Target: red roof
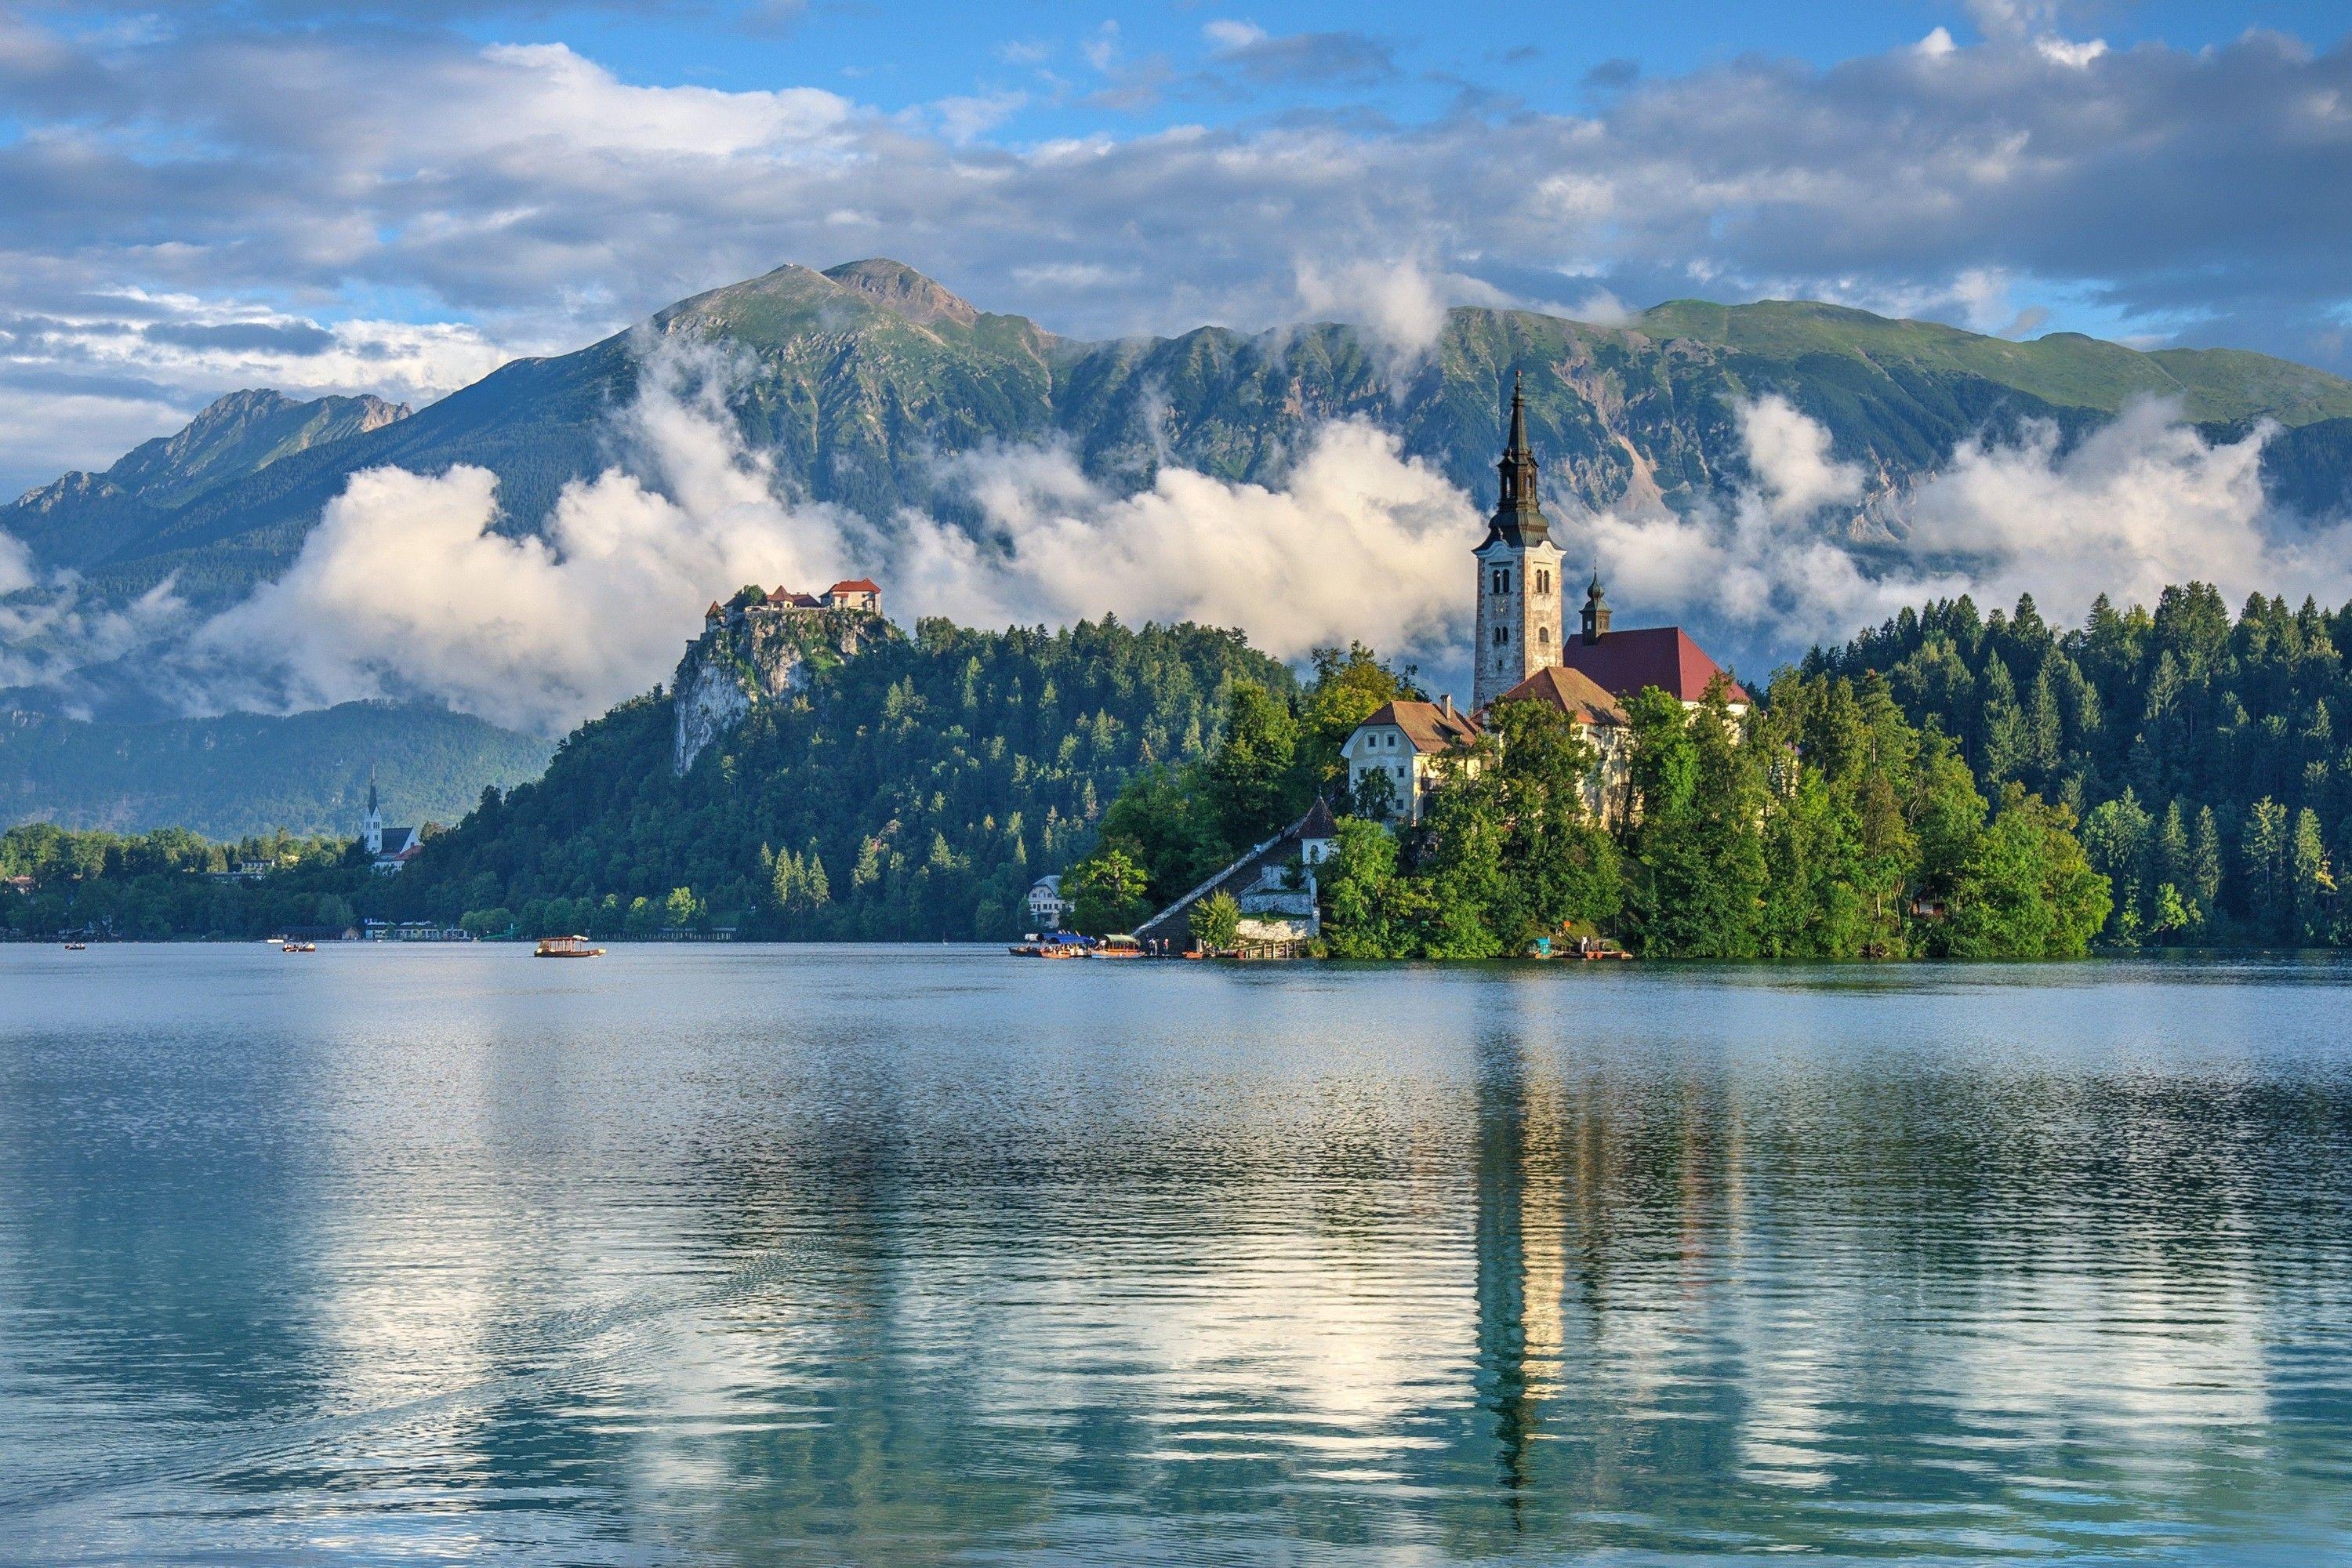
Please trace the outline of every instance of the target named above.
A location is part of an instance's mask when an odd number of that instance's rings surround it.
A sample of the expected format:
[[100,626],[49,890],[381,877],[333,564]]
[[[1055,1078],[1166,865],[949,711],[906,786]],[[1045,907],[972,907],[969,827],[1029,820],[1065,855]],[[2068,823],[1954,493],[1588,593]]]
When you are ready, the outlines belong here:
[[1448,710],[1434,703],[1408,700],[1388,702],[1363,720],[1358,729],[1377,726],[1393,726],[1402,731],[1418,752],[1431,754],[1472,742],[1481,729],[1469,713]]
[[[1591,645],[1572,636],[1560,650],[1560,664],[1591,679],[1606,691],[1622,698],[1654,686],[1686,702],[1701,701],[1712,679],[1724,673],[1718,665],[1677,626],[1611,631]],[[1727,688],[1728,701],[1748,704],[1752,699],[1735,682]]]
[[835,594],[845,592],[860,592],[879,594],[879,585],[872,581],[864,579],[839,581],[829,591]]
[[1512,701],[1533,700],[1547,702],[1573,721],[1591,725],[1605,724],[1623,726],[1628,717],[1614,697],[1598,683],[1576,669],[1554,665],[1538,670],[1497,698],[1482,715],[1491,711],[1491,707]]

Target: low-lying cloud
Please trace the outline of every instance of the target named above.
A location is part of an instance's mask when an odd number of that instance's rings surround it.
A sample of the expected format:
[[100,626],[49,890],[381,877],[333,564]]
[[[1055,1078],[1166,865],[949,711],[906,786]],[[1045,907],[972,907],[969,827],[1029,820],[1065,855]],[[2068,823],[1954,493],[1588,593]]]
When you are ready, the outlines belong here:
[[1858,468],[1832,458],[1828,430],[1781,398],[1767,395],[1739,408],[1739,427],[1750,479],[1727,503],[1686,516],[1606,513],[1587,520],[1619,603],[1675,612],[1786,656],[1816,640],[1840,641],[1904,605],[1965,592],[2004,608],[2027,593],[2050,619],[2078,620],[2101,593],[2118,603],[2151,603],[2166,584],[2210,581],[2233,600],[2256,592],[2340,603],[2352,595],[2352,521],[2284,519],[2269,507],[2261,479],[2261,452],[2276,429],[2267,425],[2235,441],[2208,441],[2169,400],[2142,400],[2068,447],[2053,424],[2031,423],[2014,439],[1964,441],[1948,463],[1884,509],[1895,543],[1864,547],[1851,538],[1864,480]]
[[[1482,505],[1368,422],[1334,421],[1307,437],[1279,483],[1245,483],[1168,466],[1133,494],[1090,477],[1060,444],[990,448],[942,460],[935,485],[967,502],[969,522],[908,510],[878,525],[846,510],[788,497],[728,413],[729,363],[670,345],[651,360],[639,399],[614,420],[615,466],[563,491],[541,539],[505,534],[493,475],[464,466],[435,477],[382,468],[353,475],[284,576],[190,633],[168,584],[130,608],[99,615],[80,606],[70,577],[42,579],[23,547],[0,535],[0,682],[59,684],[73,668],[142,647],[184,707],[293,710],[372,696],[426,696],[516,728],[552,734],[667,678],[707,600],[745,583],[818,587],[843,575],[873,574],[902,622],[934,614],[973,625],[1062,624],[1101,616],[1237,626],[1278,658],[1358,638],[1444,676],[1465,656]],[[2168,403],[2141,403],[2067,447],[2050,426],[1964,443],[1943,468],[1869,511],[1895,542],[1855,542],[1869,488],[1864,467],[1836,454],[1828,430],[1785,398],[1767,395],[1735,410],[1746,479],[1729,496],[1695,511],[1556,512],[1554,531],[1575,568],[1596,560],[1624,625],[1680,620],[1718,650],[1765,662],[1844,637],[1910,604],[1965,592],[2000,605],[2029,591],[2053,620],[2079,619],[2097,595],[2147,603],[2169,582],[2213,580],[2232,598],[2255,591],[2352,597],[2352,523],[2279,519],[2265,506],[2259,464],[2267,427],[2236,441],[2208,442]]]
[[1318,645],[1369,636],[1390,647],[1440,647],[1455,635],[1464,543],[1478,528],[1469,500],[1428,466],[1402,458],[1393,437],[1363,424],[1338,423],[1318,433],[1279,489],[1168,468],[1143,492],[1122,495],[1090,479],[1065,447],[1000,448],[950,459],[942,477],[978,508],[973,530],[908,510],[880,528],[838,508],[784,500],[768,464],[745,447],[723,405],[724,367],[664,354],[618,430],[626,462],[562,492],[542,540],[502,535],[495,476],[466,466],[432,478],[385,468],[353,475],[284,576],[202,627],[176,664],[181,700],[190,707],[298,709],[368,697],[424,694],[510,726],[553,733],[667,678],[709,598],[745,583],[819,587],[854,571],[881,577],[895,615],[941,615],[978,625],[1065,623],[1113,612],[1130,621],[1187,619],[1243,627],[1276,658],[1298,658]]
[[732,437],[709,366],[667,356],[655,362],[645,392],[622,420],[618,433],[631,462],[562,490],[542,538],[503,535],[494,474],[462,465],[433,478],[385,468],[352,475],[285,575],[201,628],[182,664],[183,696],[194,706],[299,709],[369,697],[423,694],[512,727],[553,733],[664,679],[709,598],[746,583],[831,582],[843,557],[840,518],[827,507],[792,509],[778,500],[770,468]]

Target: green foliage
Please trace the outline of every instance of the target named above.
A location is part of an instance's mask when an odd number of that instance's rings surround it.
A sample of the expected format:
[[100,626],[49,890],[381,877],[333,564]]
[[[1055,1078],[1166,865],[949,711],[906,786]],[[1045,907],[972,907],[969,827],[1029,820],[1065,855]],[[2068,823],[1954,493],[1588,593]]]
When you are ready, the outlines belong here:
[[1129,931],[1150,911],[1145,897],[1146,879],[1143,870],[1123,848],[1108,845],[1076,864],[1065,875],[1062,886],[1070,902],[1069,921],[1071,928],[1085,935],[1097,936]]
[[252,939],[280,932],[289,926],[347,927],[363,917],[383,912],[389,879],[375,876],[352,842],[271,833],[228,843],[214,843],[181,828],[164,828],[136,837],[29,823],[0,835],[0,926],[21,935],[46,936],[70,930],[133,939],[194,936]]
[[[1121,840],[1130,862],[1181,876],[1218,852],[1213,824],[1184,816],[1171,780],[1206,758],[1234,693],[1247,686],[1265,707],[1287,710],[1291,677],[1231,633],[1187,626],[1130,629],[1108,618],[1058,632],[1023,627],[991,634],[927,620],[912,637],[879,638],[852,657],[803,665],[808,685],[786,700],[759,702],[739,728],[713,742],[682,779],[672,771],[673,705],[659,693],[626,703],[567,737],[543,778],[484,804],[396,879],[399,908],[425,919],[502,904],[521,912],[535,900],[583,901],[606,926],[732,925],[750,936],[844,940],[936,940],[1014,935],[1029,887],[1108,841],[1113,796],[1130,784],[1171,811],[1129,808],[1119,824],[1153,840],[1150,852]],[[695,900],[691,917],[677,919],[677,889]]]
[[1218,890],[1197,901],[1188,913],[1188,927],[1197,948],[1207,952],[1228,952],[1235,946],[1241,912],[1238,901],[1229,893]]
[[1603,828],[1601,759],[1562,716],[1540,703],[1514,703],[1494,710],[1479,742],[1441,763],[1441,782],[1419,826],[1401,836],[1363,818],[1345,818],[1328,875],[1327,944],[1337,957],[1492,957],[1523,952],[1534,938],[1614,931],[1647,955],[1727,958],[2077,956],[2107,915],[2107,885],[2072,835],[2072,813],[2010,785],[1995,816],[1948,741],[1909,725],[1883,682],[1790,674],[1775,682],[1760,710],[1737,717],[1717,688],[1695,711],[1654,689],[1632,698],[1622,785],[1633,810]]
[[2213,587],[2197,583],[2165,589],[2152,610],[2098,600],[2080,628],[2051,628],[2028,596],[2011,612],[1984,615],[1966,597],[1907,610],[1838,650],[1815,650],[1804,666],[1811,673],[1882,674],[1912,723],[1951,736],[1988,792],[2013,780],[2043,797],[2076,807],[2090,865],[2112,880],[2115,899],[2101,940],[2119,945],[2231,942],[2333,944],[2347,939],[2332,869],[2352,852],[2352,745],[2336,735],[2336,717],[2352,705],[2352,673],[2342,652],[2352,631],[2352,607],[2332,612],[2254,595],[2233,618]]

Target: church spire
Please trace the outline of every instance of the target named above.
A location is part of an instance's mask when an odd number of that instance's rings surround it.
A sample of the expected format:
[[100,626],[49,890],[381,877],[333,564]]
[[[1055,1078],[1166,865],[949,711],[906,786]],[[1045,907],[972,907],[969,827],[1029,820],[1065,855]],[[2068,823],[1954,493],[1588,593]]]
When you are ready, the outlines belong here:
[[1506,451],[1497,465],[1499,478],[1498,502],[1491,521],[1489,537],[1520,546],[1543,543],[1549,541],[1549,527],[1538,500],[1538,468],[1528,441],[1522,377],[1515,371]]
[[1588,646],[1597,643],[1609,633],[1612,613],[1606,602],[1596,564],[1593,570],[1581,616],[1581,641]]

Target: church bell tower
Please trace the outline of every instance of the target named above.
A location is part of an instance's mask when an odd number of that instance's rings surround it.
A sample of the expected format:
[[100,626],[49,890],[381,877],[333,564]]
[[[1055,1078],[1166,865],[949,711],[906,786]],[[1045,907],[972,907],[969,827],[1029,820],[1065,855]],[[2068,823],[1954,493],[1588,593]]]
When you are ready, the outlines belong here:
[[380,855],[383,849],[383,826],[374,775],[372,771],[366,810],[362,821],[362,842],[365,852],[372,856]]
[[1481,709],[1538,670],[1559,662],[1562,630],[1560,552],[1552,542],[1538,497],[1538,468],[1527,441],[1523,391],[1515,374],[1507,448],[1497,466],[1500,478],[1498,501],[1485,539],[1475,551],[1477,586],[1473,705]]

